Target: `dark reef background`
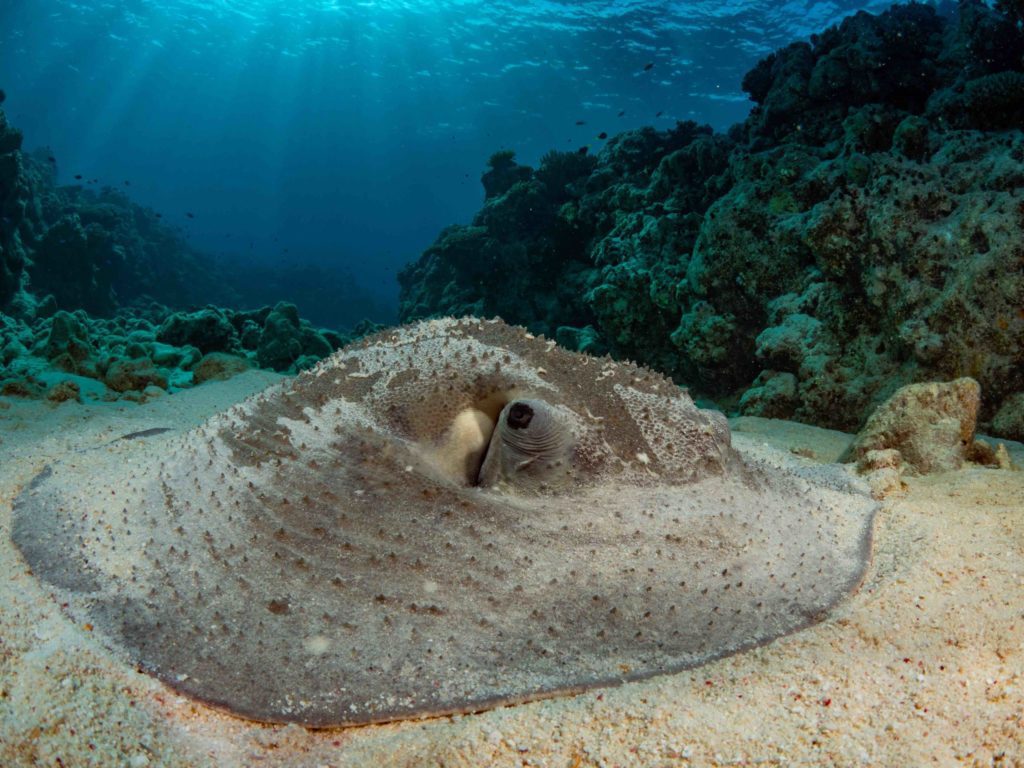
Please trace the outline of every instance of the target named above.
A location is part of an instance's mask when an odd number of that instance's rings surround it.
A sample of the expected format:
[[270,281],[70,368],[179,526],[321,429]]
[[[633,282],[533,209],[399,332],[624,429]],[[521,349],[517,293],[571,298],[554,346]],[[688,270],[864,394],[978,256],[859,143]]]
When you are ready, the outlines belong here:
[[723,135],[690,121],[663,132],[648,128],[618,135],[596,156],[552,151],[535,169],[518,165],[510,152],[497,152],[484,176],[486,203],[469,225],[448,227],[418,261],[400,273],[402,321],[440,314],[499,315],[576,349],[633,359],[663,371],[731,410],[854,431],[891,392],[910,382],[971,376],[982,384],[983,418],[997,435],[1024,438],[1024,43],[1021,4],[1004,4],[998,10],[967,0],[950,19],[924,4],[899,5],[878,16],[861,12],[806,42],[795,43],[762,60],[742,81],[755,106],[748,119]]
[[[644,128],[615,135],[598,154],[550,151],[535,168],[519,165],[509,150],[494,153],[483,176],[485,202],[470,224],[451,226],[399,276],[401,321],[447,314],[499,315],[576,350],[629,358],[660,370],[731,412],[793,419],[848,430],[858,429],[876,405],[905,383],[970,376],[982,384],[982,425],[998,436],[1024,438],[1024,6],[964,0],[949,18],[921,4],[899,5],[877,16],[861,12],[805,42],[794,43],[761,61],[742,81],[755,106],[748,118],[724,134],[690,121],[666,130]],[[193,249],[179,232],[117,190],[57,185],[50,153],[22,151],[23,136],[0,115],[0,394],[72,399],[87,397],[145,398],[254,366],[297,371],[375,326],[368,322],[349,332],[319,329],[275,296],[295,296],[309,320],[324,324],[336,303],[365,301],[358,292],[345,295],[346,274],[323,267],[261,267],[213,259]]]

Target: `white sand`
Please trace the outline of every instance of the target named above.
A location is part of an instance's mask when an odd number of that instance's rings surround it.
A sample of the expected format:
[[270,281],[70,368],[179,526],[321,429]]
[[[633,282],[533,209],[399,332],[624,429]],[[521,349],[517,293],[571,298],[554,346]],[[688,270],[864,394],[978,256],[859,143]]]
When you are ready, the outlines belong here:
[[[95,446],[128,432],[159,426],[187,427],[276,378],[255,371],[225,383],[209,384],[143,405],[84,405],[4,400],[0,405],[0,572],[7,576],[0,586],[0,766],[253,766],[658,766],[719,765],[1024,766],[1024,473],[978,468],[909,481],[906,497],[887,500],[877,520],[874,561],[864,587],[826,622],[762,648],[677,675],[469,716],[329,731],[252,724],[193,703],[114,659],[84,627],[73,625],[28,570],[9,538],[12,500],[37,471],[72,450]],[[823,460],[836,458],[849,436],[787,422],[742,418],[735,428],[744,435]],[[1015,464],[1024,467],[1024,446],[1009,444]]]

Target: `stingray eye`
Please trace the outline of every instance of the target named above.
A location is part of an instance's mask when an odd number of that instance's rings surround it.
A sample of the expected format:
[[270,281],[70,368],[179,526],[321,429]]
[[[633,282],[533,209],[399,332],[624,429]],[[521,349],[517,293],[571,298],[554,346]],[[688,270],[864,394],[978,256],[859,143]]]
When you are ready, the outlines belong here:
[[534,415],[534,409],[528,404],[522,401],[513,403],[509,408],[506,423],[511,429],[522,429],[528,426],[532,420]]
[[565,415],[559,409],[540,399],[517,399],[508,403],[500,414],[478,477],[478,484],[487,487],[501,486],[522,491],[543,489],[564,482],[568,472],[574,443],[573,431]]
[[497,436],[504,446],[520,460],[550,458],[560,455],[571,437],[566,425],[553,407],[541,400],[518,400],[510,403],[504,409],[504,415],[497,431]]

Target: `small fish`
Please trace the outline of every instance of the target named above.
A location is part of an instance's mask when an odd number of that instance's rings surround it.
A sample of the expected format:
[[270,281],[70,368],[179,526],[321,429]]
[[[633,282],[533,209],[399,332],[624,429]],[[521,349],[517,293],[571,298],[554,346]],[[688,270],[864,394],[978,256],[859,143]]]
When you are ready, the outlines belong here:
[[125,186],[131,186],[131,182],[128,180],[124,180],[124,182],[123,182]]
[[189,219],[194,219],[195,217],[193,213],[191,212],[186,212],[185,216],[186,215]]
[[162,219],[162,214],[160,213],[156,213],[155,216],[158,219]]
[[643,66],[643,71],[649,71],[654,67],[654,63],[652,62],[649,62]]
[[586,124],[584,120],[577,120],[575,123],[576,126],[582,126]]
[[5,101],[6,97],[6,93],[1,88],[0,91],[0,104],[1,104]]
[[663,115],[663,111],[658,111],[655,116],[655,117],[659,117]]
[[600,140],[602,140],[607,139],[608,135],[607,132],[602,131],[602,132],[598,134],[596,138]]
[[577,151],[578,155],[584,156],[588,154],[589,149],[590,148],[586,145],[580,147]]
[[626,113],[626,111],[624,110],[620,110],[622,111],[619,111],[617,116],[619,117],[623,117]]
[[80,180],[84,177],[80,174],[76,174],[74,177],[75,180]]
[[55,157],[51,156],[47,158],[49,163],[56,164],[56,162],[57,162]]

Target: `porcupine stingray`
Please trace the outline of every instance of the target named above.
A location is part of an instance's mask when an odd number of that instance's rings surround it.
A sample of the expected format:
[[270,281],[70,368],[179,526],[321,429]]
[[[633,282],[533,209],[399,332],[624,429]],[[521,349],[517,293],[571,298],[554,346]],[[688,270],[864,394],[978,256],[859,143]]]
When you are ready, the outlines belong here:
[[727,421],[718,413],[699,409],[669,379],[641,367],[573,353],[498,321],[442,319],[386,331],[340,351],[298,377],[274,385],[186,433],[147,434],[74,455],[42,472],[16,501],[12,536],[36,576],[46,582],[76,620],[89,623],[108,646],[173,688],[246,718],[319,726],[344,725],[475,710],[680,670],[757,645],[818,621],[859,584],[868,561],[874,505],[838,467],[801,469],[795,461],[746,458],[731,446]]

